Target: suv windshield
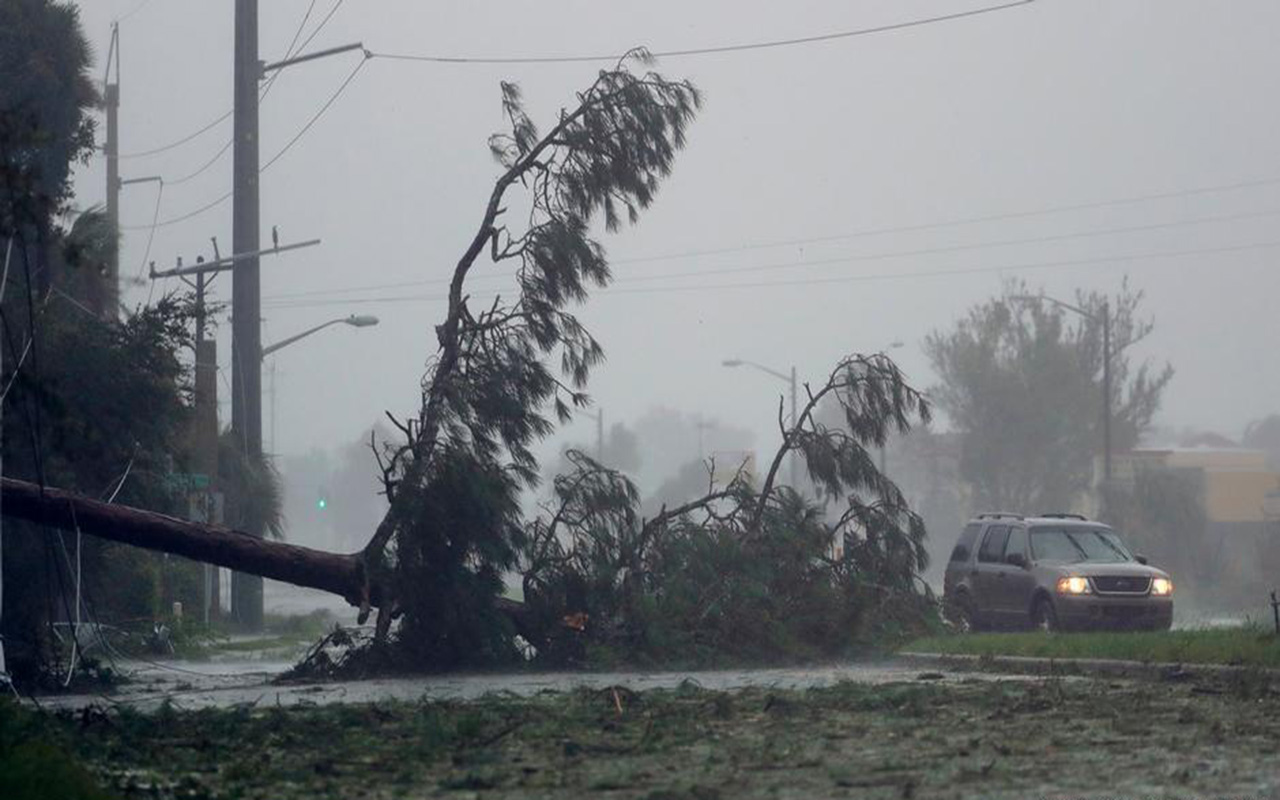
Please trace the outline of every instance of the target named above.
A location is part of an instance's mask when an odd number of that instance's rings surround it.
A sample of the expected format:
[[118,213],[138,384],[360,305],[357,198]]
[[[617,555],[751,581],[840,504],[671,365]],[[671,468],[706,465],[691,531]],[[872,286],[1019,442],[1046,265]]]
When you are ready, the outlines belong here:
[[1105,529],[1036,527],[1031,529],[1031,542],[1033,559],[1072,562],[1094,561],[1099,562],[1126,562],[1134,559],[1114,532]]

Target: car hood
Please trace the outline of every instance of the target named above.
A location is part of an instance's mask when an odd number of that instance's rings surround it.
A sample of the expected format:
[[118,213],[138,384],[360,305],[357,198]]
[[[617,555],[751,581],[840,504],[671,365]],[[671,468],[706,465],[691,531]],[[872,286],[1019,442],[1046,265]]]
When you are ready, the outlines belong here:
[[1115,576],[1157,578],[1169,578],[1168,573],[1153,566],[1140,564],[1136,562],[1119,562],[1115,563],[1099,562],[1077,562],[1073,563],[1055,562],[1041,562],[1037,565],[1052,570],[1063,576],[1075,575],[1087,577],[1102,576]]

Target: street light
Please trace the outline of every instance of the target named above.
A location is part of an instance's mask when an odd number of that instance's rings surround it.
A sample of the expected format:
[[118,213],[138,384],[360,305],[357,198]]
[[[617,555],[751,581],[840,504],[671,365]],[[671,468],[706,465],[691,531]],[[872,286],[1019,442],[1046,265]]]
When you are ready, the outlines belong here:
[[[749,366],[789,383],[790,387],[790,418],[792,427],[797,424],[797,390],[796,369],[794,365],[790,368],[790,374],[779,371],[749,360],[735,358],[722,360],[722,366],[733,368],[741,366]],[[798,480],[798,467],[795,452],[791,451],[789,464],[791,485],[794,489]],[[901,340],[893,340],[884,350],[899,349],[905,345]],[[884,468],[885,454],[883,446],[880,451],[881,472]]]
[[[379,324],[379,320],[376,316],[368,315],[354,315],[333,319],[261,349],[261,356],[263,360],[268,355],[332,325],[339,324],[345,324],[358,328],[375,326]],[[275,454],[274,439],[276,428],[276,376],[274,362],[271,369],[271,383],[270,387],[271,401],[271,452]]]
[[327,327],[337,324],[345,324],[355,327],[369,327],[379,325],[379,320],[376,316],[368,315],[351,315],[344,318],[333,319],[261,349],[261,356],[265,358],[265,356],[299,340],[311,335]]
[[1024,302],[1048,302],[1065,310],[1075,313],[1088,320],[1101,323],[1103,332],[1103,422],[1104,488],[1110,486],[1112,475],[1112,448],[1111,444],[1112,410],[1112,386],[1111,319],[1108,300],[1103,299],[1100,314],[1088,311],[1082,308],[1044,295],[1011,295],[1009,299]]
[[[796,369],[794,365],[790,368],[789,374],[773,369],[752,361],[741,359],[726,359],[722,361],[722,366],[733,368],[741,366],[750,366],[790,384],[790,424],[795,427],[797,420],[797,392]],[[793,450],[789,456],[790,483],[794,490],[798,481],[798,465],[795,453]]]
[[[887,466],[887,460],[886,447],[882,444],[879,448],[879,470],[882,476],[886,474]],[[904,347],[904,341],[894,339],[885,349],[885,351],[899,349]]]

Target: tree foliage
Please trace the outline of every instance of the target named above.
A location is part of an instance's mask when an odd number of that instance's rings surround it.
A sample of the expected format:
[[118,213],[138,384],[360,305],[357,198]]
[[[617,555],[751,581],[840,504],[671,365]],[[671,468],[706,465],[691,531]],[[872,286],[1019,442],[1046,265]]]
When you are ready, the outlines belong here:
[[[492,614],[492,600],[501,586],[495,576],[514,565],[520,540],[519,491],[536,483],[539,471],[530,447],[553,429],[548,409],[562,422],[589,401],[584,391],[590,370],[604,358],[602,348],[567,308],[585,299],[590,287],[606,285],[611,278],[603,249],[590,235],[598,218],[611,231],[649,205],[671,166],[701,99],[689,82],[669,80],[654,72],[634,74],[628,65],[648,61],[640,51],[599,75],[544,135],[539,133],[514,84],[502,85],[502,107],[510,128],[489,141],[501,169],[478,228],[453,272],[446,320],[435,329],[439,348],[429,365],[417,417],[397,423],[404,438],[383,448],[380,459],[390,508],[364,552],[373,592],[391,594],[379,616],[379,633],[385,636],[392,614],[408,611],[401,638],[409,649],[429,650],[437,663],[448,666],[463,649],[449,645],[469,638]],[[464,288],[469,271],[485,253],[493,263],[514,263],[518,287],[514,297],[474,309]],[[528,206],[519,225],[500,222],[513,201]]]
[[1246,447],[1264,451],[1267,455],[1269,469],[1280,470],[1280,414],[1272,414],[1255,421],[1247,426],[1241,443]]
[[1066,510],[1091,485],[1093,459],[1102,449],[1103,308],[1111,317],[1112,379],[1112,448],[1119,453],[1132,448],[1151,420],[1173,372],[1169,365],[1132,364],[1128,350],[1151,334],[1152,323],[1139,315],[1143,294],[1125,287],[1112,299],[1095,292],[1078,291],[1073,303],[1088,316],[1072,313],[1052,303],[1032,298],[1024,283],[1009,282],[1001,295],[975,307],[951,329],[932,333],[926,340],[925,350],[942,382],[930,393],[963,436],[960,472],[973,489],[975,508],[1022,511]]
[[1106,493],[1108,521],[1124,532],[1131,547],[1174,575],[1184,589],[1200,592],[1212,589],[1220,577],[1223,563],[1224,545],[1221,536],[1209,536],[1209,519],[1204,505],[1202,476],[1195,470],[1150,467],[1138,469],[1130,485],[1110,487]]
[[224,495],[224,524],[236,530],[261,531],[269,538],[284,539],[285,521],[283,510],[284,491],[280,475],[269,458],[261,454],[251,456],[245,452],[235,432],[229,429],[220,434],[218,445],[218,488]]
[[88,157],[93,149],[95,123],[90,113],[100,100],[88,71],[92,54],[79,24],[79,12],[73,4],[48,0],[8,0],[0,5],[0,233],[8,235],[27,226],[43,229],[64,207],[70,196],[70,166]]
[[[793,426],[778,420],[784,440],[758,487],[741,468],[725,485],[716,484],[714,463],[707,464],[703,495],[644,520],[636,487],[627,478],[579,453],[570,454],[575,469],[556,478],[553,499],[530,528],[523,569],[525,599],[541,630],[552,633],[536,644],[554,659],[573,659],[586,640],[630,659],[668,660],[673,652],[695,660],[776,658],[780,653],[816,655],[839,653],[867,631],[868,620],[919,619],[924,597],[917,589],[918,574],[927,564],[924,527],[896,486],[877,470],[872,453],[892,431],[905,432],[915,418],[929,418],[928,405],[883,355],[844,358],[821,388],[805,387],[809,399]],[[777,484],[780,467],[791,452],[799,453],[815,483],[840,502],[833,518],[793,488]],[[814,410],[828,400],[841,410],[839,423],[831,426],[818,421]],[[567,613],[581,625],[583,636],[556,630],[558,617]]]
[[[27,327],[22,279],[11,275],[3,316],[8,337],[2,384],[10,388],[4,400],[3,440],[5,476],[71,489],[90,497],[177,515],[185,514],[186,487],[172,478],[184,466],[189,426],[189,376],[180,354],[188,343],[186,306],[175,298],[164,298],[119,324],[104,322],[58,293],[35,307],[35,323]],[[75,557],[75,536],[64,536],[55,541],[24,524],[6,521],[4,544],[4,632],[15,675],[29,680],[48,665],[45,650],[48,620],[73,616],[60,598],[72,596],[69,560]],[[163,568],[164,556],[88,537],[81,541],[85,596],[94,599],[94,612],[110,620],[155,614],[172,600],[182,600],[192,607],[199,596],[190,566]]]

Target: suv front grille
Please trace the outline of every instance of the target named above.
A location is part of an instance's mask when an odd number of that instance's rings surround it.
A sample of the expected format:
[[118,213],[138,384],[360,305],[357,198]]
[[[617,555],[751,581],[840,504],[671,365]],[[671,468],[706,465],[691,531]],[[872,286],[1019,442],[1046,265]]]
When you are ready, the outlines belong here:
[[1117,576],[1093,576],[1091,580],[1097,592],[1105,594],[1145,594],[1149,591],[1151,579],[1147,577]]

